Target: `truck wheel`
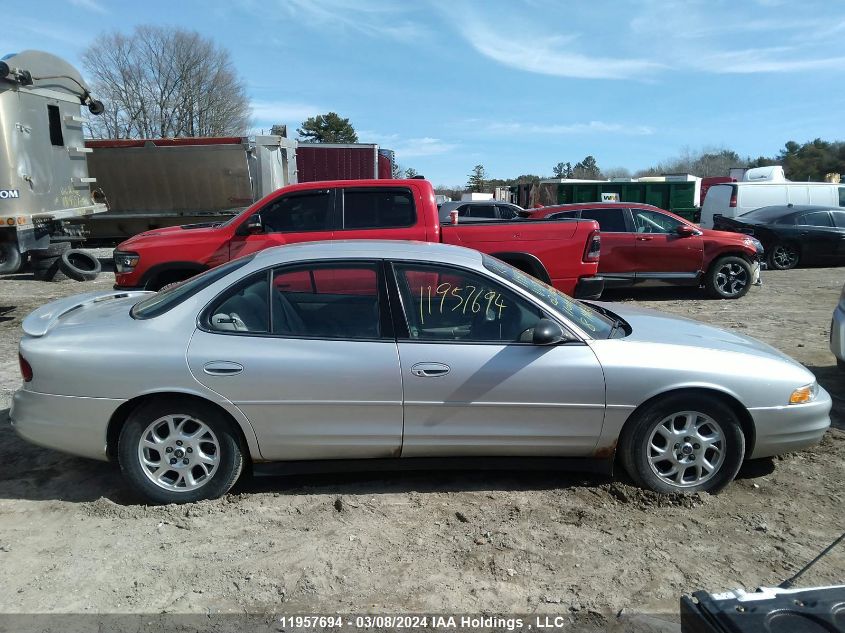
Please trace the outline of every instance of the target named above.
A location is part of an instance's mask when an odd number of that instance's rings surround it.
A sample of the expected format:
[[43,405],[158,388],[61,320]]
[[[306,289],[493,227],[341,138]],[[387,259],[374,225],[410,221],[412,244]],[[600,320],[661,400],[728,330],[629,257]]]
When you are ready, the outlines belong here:
[[59,270],[69,278],[78,281],[86,281],[95,279],[101,271],[101,265],[98,259],[85,251],[74,249],[70,249],[61,254],[59,265]]
[[798,264],[800,260],[800,251],[796,245],[787,243],[778,243],[773,246],[768,256],[768,262],[771,267],[778,270],[787,270],[795,268]]
[[625,469],[636,483],[657,492],[718,492],[733,480],[743,461],[745,446],[745,438],[739,421],[732,409],[717,399],[698,395],[678,393],[660,399],[648,406],[626,425],[620,443],[620,458]]
[[228,421],[217,411],[209,406],[176,398],[163,398],[148,403],[133,411],[121,431],[118,443],[118,460],[123,473],[135,489],[151,502],[160,504],[193,502],[222,496],[233,486],[242,472],[244,460],[238,437]]
[[738,256],[728,256],[717,259],[706,274],[705,285],[710,295],[715,298],[728,299],[737,299],[747,294],[751,286],[752,280],[752,269],[748,261]]
[[0,274],[12,274],[18,272],[22,265],[23,260],[16,244],[11,242],[0,242]]

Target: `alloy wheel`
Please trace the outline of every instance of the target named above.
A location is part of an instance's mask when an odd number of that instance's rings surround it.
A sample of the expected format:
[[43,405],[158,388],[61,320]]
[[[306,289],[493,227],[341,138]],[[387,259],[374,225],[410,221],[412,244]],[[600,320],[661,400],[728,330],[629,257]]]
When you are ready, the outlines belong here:
[[772,257],[773,261],[778,268],[785,269],[793,268],[797,263],[799,255],[795,248],[787,245],[780,244],[775,246],[772,252]]
[[220,445],[214,432],[201,420],[185,414],[164,415],[149,424],[141,435],[138,445],[138,457],[144,473],[151,482],[162,489],[174,492],[183,492],[195,490],[203,486],[212,478],[218,467],[220,456]]
[[715,283],[717,287],[724,296],[729,297],[735,296],[741,293],[749,283],[749,278],[747,270],[737,262],[729,262],[720,267],[716,275]]
[[725,459],[725,434],[719,423],[709,416],[697,411],[681,411],[663,418],[651,432],[647,445],[649,466],[654,474],[666,483],[679,488],[689,488],[706,482],[718,472]]

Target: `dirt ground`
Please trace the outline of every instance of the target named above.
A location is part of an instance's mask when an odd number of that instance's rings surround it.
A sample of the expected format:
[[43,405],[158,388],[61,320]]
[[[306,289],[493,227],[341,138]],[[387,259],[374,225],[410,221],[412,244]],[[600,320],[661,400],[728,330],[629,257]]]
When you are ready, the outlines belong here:
[[[738,301],[707,300],[698,291],[670,289],[615,292],[606,298],[647,306],[741,331],[778,347],[808,366],[834,397],[834,428],[817,448],[744,466],[738,479],[720,495],[669,496],[644,493],[622,480],[560,473],[462,472],[332,475],[244,480],[224,499],[185,506],[142,506],[126,487],[116,467],[34,447],[16,438],[8,423],[9,397],[19,382],[16,353],[22,317],[49,299],[110,286],[114,277],[106,271],[94,282],[39,282],[23,273],[0,280],[0,613],[344,613],[367,612],[549,613],[619,631],[620,622],[639,622],[637,630],[677,631],[678,597],[685,592],[774,585],[791,575],[845,529],[843,486],[845,476],[845,374],[839,375],[827,347],[830,317],[845,279],[844,268],[763,272],[764,285]],[[845,582],[845,547],[835,550],[801,580],[806,586]]]

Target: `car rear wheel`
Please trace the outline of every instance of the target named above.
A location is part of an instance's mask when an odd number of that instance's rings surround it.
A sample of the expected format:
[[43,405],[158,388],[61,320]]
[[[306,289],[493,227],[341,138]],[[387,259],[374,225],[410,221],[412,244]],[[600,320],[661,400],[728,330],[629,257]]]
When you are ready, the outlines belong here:
[[771,267],[778,270],[786,270],[795,268],[798,264],[800,260],[800,251],[796,245],[787,243],[778,243],[773,246],[768,257],[768,262]]
[[658,492],[718,492],[733,480],[742,463],[745,450],[745,440],[738,417],[728,406],[717,400],[694,395],[677,394],[659,400],[639,413],[626,429],[620,447],[623,467],[637,484]]
[[183,503],[220,497],[232,487],[240,475],[243,467],[243,456],[238,437],[225,417],[212,407],[175,398],[170,398],[143,405],[131,413],[120,434],[118,445],[118,458],[122,471],[136,490],[153,503]]
[[712,265],[705,280],[706,288],[712,297],[727,299],[736,299],[746,295],[752,284],[752,271],[751,264],[742,257],[734,256],[727,256],[719,259]]

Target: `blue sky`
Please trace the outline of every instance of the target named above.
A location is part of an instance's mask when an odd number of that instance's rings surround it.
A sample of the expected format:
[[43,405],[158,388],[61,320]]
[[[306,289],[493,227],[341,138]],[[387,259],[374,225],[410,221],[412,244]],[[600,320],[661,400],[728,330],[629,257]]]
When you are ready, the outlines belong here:
[[728,147],[744,155],[774,155],[786,140],[840,139],[845,108],[845,2],[806,0],[604,0],[442,1],[390,2],[378,0],[4,0],[4,15],[12,19],[3,33],[3,53],[35,48],[53,52],[78,65],[81,53],[102,31],[129,30],[136,24],[166,24],[194,29],[227,47],[247,84],[257,130],[284,121],[292,131],[308,116],[333,110],[352,120],[361,140],[395,150],[400,165],[414,168],[437,184],[462,185],[474,164],[482,163],[492,177],[511,177],[526,173],[551,174],[553,164],[594,155],[601,167],[643,168],[678,154],[683,148]]

